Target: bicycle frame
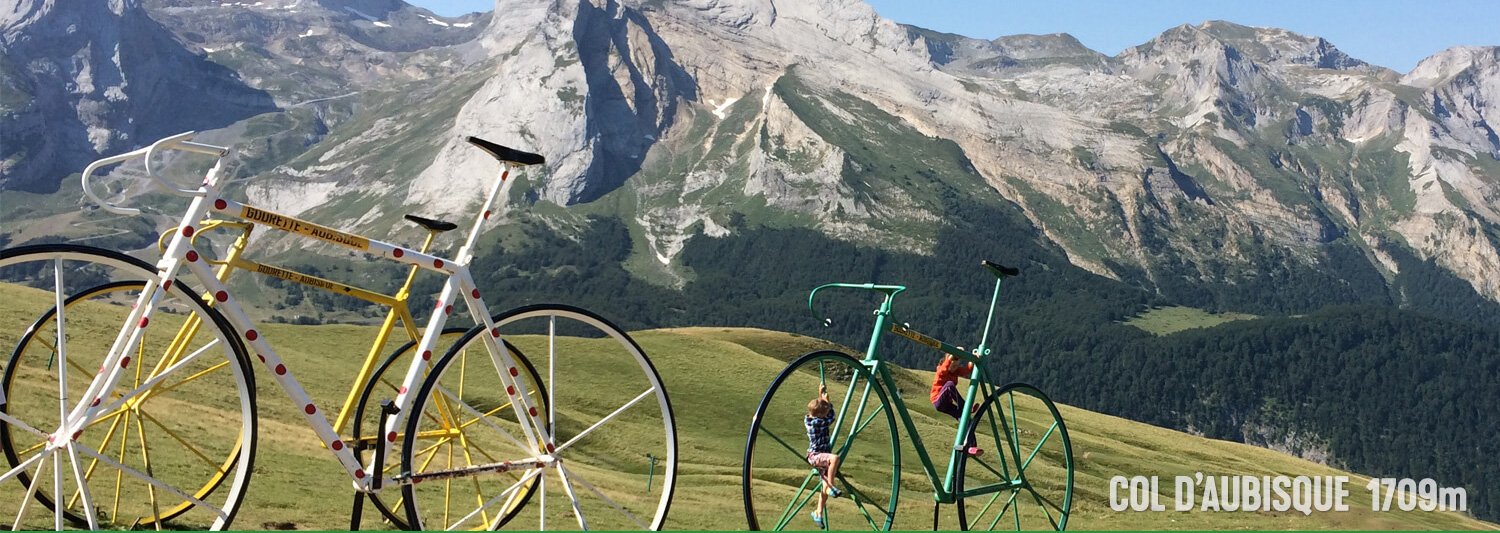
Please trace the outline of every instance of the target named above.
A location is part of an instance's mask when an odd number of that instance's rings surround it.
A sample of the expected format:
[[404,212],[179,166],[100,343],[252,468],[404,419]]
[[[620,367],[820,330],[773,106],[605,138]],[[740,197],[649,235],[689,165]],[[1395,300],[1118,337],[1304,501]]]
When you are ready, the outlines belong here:
[[[951,448],[945,473],[940,476],[900,393],[888,395],[910,441],[913,445],[925,472],[934,489],[936,502],[952,504],[958,496],[953,489],[960,454],[965,453],[963,445],[972,420],[971,415],[976,399],[993,395],[995,388],[983,364],[985,357],[991,353],[988,342],[1003,278],[997,278],[983,335],[977,348],[969,351],[923,334],[893,319],[892,312],[894,297],[907,288],[897,285],[855,284],[839,283],[822,285],[814,289],[809,296],[808,305],[811,310],[818,291],[831,288],[870,290],[883,294],[884,298],[875,312],[876,317],[864,359],[861,361],[888,391],[898,391],[896,384],[879,352],[880,341],[884,333],[889,332],[930,348],[974,364],[961,408],[962,413]],[[1010,483],[998,483],[965,489],[963,496],[982,495],[1015,487],[1015,479]],[[857,422],[862,419],[865,404],[862,400],[852,419]],[[848,404],[847,397],[836,420],[841,424]],[[853,396],[853,387],[845,395]],[[857,432],[858,428],[851,426],[851,432]]]
[[[191,239],[193,243],[210,231],[226,228],[236,228],[241,230],[227,250],[223,260],[208,260],[209,265],[220,265],[215,277],[225,284],[235,270],[243,270],[296,283],[330,293],[340,294],[385,307],[389,309],[333,423],[335,431],[341,431],[349,424],[354,404],[358,399],[361,387],[371,376],[387,341],[398,320],[410,341],[420,341],[421,334],[407,304],[410,294],[409,290],[421,268],[411,266],[404,282],[394,295],[383,294],[296,271],[242,258],[256,224],[248,222],[210,219],[203,221]],[[181,330],[178,341],[195,334],[197,324],[191,320]],[[424,253],[428,251],[438,232],[429,231],[418,251]],[[166,243],[179,229],[174,228],[161,236],[161,247],[165,251]],[[204,296],[212,305],[214,301],[212,294]],[[170,364],[178,354],[174,354],[164,364]],[[184,345],[174,340],[173,346]]]
[[[429,478],[542,467],[552,462],[553,440],[533,403],[526,382],[517,378],[517,363],[502,346],[499,332],[467,266],[480,230],[491,215],[494,201],[509,189],[509,164],[502,163],[502,172],[486,196],[480,215],[476,218],[456,259],[447,259],[308,222],[223,198],[220,181],[224,152],[215,153],[219,158],[196,190],[179,189],[193,199],[157,265],[159,275],[146,284],[106,356],[101,373],[95,377],[53,436],[47,451],[67,445],[70,436],[110,410],[153,387],[198,354],[172,364],[120,398],[106,403],[125,373],[124,369],[156,307],[183,268],[213,297],[214,304],[295,405],[302,406],[306,422],[348,474],[359,492],[373,492],[388,484],[409,484]],[[371,476],[366,472],[380,473],[377,464],[361,465],[318,406],[311,401],[299,381],[262,335],[192,241],[199,225],[210,212],[249,223],[263,225],[367,253],[373,256],[448,276],[416,351],[395,399],[398,410],[386,419],[382,429],[388,432],[377,456],[389,455],[396,431],[405,417],[448,317],[461,297],[474,322],[492,334],[482,336],[493,365],[510,393],[511,406],[521,425],[526,440],[537,455],[496,464],[471,467],[461,472],[437,472],[385,479],[383,475]],[[207,154],[196,143],[184,149]]]

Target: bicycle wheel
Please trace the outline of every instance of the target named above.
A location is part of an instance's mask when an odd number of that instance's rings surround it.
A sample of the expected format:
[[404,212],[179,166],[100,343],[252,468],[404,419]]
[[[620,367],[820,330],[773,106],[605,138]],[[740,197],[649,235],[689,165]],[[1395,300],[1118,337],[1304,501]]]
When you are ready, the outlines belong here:
[[[666,518],[675,486],[677,447],[674,415],[660,377],[640,347],[626,333],[589,311],[562,305],[533,305],[500,314],[494,332],[538,366],[543,402],[529,402],[535,410],[517,409],[511,404],[522,391],[510,389],[506,378],[520,377],[522,369],[496,367],[484,345],[484,336],[493,333],[475,328],[435,363],[415,398],[406,424],[401,452],[402,472],[411,474],[415,482],[401,487],[407,523],[425,529],[493,529],[506,521],[518,528],[660,529]],[[423,439],[458,439],[471,456],[441,456]],[[459,474],[454,471],[477,465],[504,465],[526,465],[502,473]],[[504,508],[535,484],[535,504],[522,506],[519,513],[506,513]],[[554,437],[532,445],[527,431],[542,425]]]
[[861,361],[837,351],[820,351],[803,355],[788,365],[773,381],[757,408],[748,436],[743,460],[742,492],[749,529],[804,530],[818,527],[808,516],[823,485],[819,472],[808,465],[805,422],[809,401],[816,397],[820,384],[825,385],[837,419],[830,434],[833,452],[841,457],[834,477],[842,496],[828,499],[823,517],[828,529],[857,529],[890,530],[895,519],[900,489],[900,445],[893,409],[884,390]]
[[[174,527],[221,529],[229,525],[239,507],[252,471],[256,425],[253,377],[242,344],[224,318],[179,283],[173,283],[149,318],[149,328],[139,324],[140,341],[118,361],[123,373],[110,397],[97,398],[102,408],[79,432],[60,436],[73,444],[48,450],[48,439],[59,440],[63,410],[71,411],[83,398],[147,282],[156,277],[155,267],[123,254],[77,245],[42,245],[0,251],[0,297],[8,303],[0,319],[0,345],[11,349],[0,383],[6,402],[0,406],[0,448],[17,483],[0,485],[0,509],[23,527],[56,527],[58,517],[74,526],[87,526],[90,513],[101,527],[159,527],[169,519]],[[65,301],[60,314],[55,302]]]
[[967,529],[1062,530],[1066,528],[1071,508],[1074,469],[1070,441],[1062,418],[1053,402],[1035,387],[1020,383],[1012,383],[1001,388],[981,404],[971,429],[977,445],[985,451],[978,457],[963,456],[958,463],[955,487],[960,528]]
[[[374,450],[373,445],[380,442],[382,419],[378,403],[382,400],[395,398],[400,392],[401,383],[419,342],[411,341],[393,351],[373,372],[363,387],[354,412],[352,433],[358,457],[362,464],[368,464]],[[520,364],[533,401],[546,407],[545,389],[533,364],[510,343],[505,341],[512,355]],[[536,482],[532,481],[500,507],[495,527],[502,527],[524,507],[536,490]],[[411,529],[402,511],[403,501],[399,497],[388,506],[377,494],[370,494],[371,502],[393,526],[399,529]],[[448,328],[441,332],[437,347],[445,351],[457,346],[470,330],[461,328]],[[441,454],[459,443],[439,437],[418,438],[421,447],[436,444],[439,448],[428,453]],[[386,476],[393,476],[400,471],[399,451],[393,450],[386,460],[384,469]],[[479,343],[470,343],[470,349],[457,357],[481,357],[477,361],[488,362],[488,354]],[[521,473],[506,473],[514,481],[520,481]],[[461,422],[450,419],[445,427],[457,427]],[[440,424],[441,420],[433,420],[429,423]],[[542,408],[544,418],[547,410]]]

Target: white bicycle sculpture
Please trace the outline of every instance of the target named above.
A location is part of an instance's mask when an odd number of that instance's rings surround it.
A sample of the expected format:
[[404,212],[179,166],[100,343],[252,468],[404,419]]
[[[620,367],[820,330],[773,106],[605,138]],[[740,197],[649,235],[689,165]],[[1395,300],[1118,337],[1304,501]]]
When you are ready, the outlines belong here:
[[[647,355],[625,332],[589,311],[561,305],[530,305],[492,316],[469,269],[477,237],[499,202],[508,197],[510,169],[544,163],[543,158],[469,136],[468,141],[498,159],[502,167],[455,258],[450,259],[322,226],[240,203],[222,195],[225,148],[193,141],[191,132],[160,140],[146,148],[92,162],[83,173],[84,193],[102,208],[124,216],[141,213],[103,200],[90,188],[90,176],[103,167],[142,158],[148,177],[171,194],[192,199],[156,265],[111,250],[68,244],[24,246],[0,250],[0,293],[11,309],[0,317],[0,350],[9,350],[0,401],[0,509],[15,516],[11,528],[124,527],[227,529],[241,507],[253,469],[259,425],[253,366],[257,362],[296,406],[327,452],[345,470],[356,492],[351,528],[357,528],[366,498],[395,526],[422,529],[570,528],[661,529],[675,489],[677,458],[675,422],[667,393]],[[382,403],[374,437],[341,435],[236,298],[208,248],[199,248],[193,235],[215,224],[261,225],[307,237],[447,277],[423,331],[391,401]],[[152,159],[168,151],[216,158],[200,186],[179,188],[152,172]],[[455,309],[466,310],[475,325],[466,331],[443,330]],[[650,477],[661,478],[654,488],[639,489]]]

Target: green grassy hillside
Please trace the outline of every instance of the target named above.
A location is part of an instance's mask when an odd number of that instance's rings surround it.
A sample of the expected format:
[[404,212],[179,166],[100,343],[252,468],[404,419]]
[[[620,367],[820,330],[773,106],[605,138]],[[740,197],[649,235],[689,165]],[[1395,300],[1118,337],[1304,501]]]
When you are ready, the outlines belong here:
[[[1157,475],[1169,484],[1172,476],[1199,472],[1216,475],[1337,475],[1338,470],[1269,450],[1204,438],[1061,405],[1071,435],[1077,468],[1073,529],[1498,529],[1455,513],[1372,513],[1362,476],[1351,481],[1350,512],[1303,515],[1296,513],[1115,513],[1108,508],[1108,480],[1115,475]],[[838,347],[825,341],[789,333],[737,328],[683,328],[640,331],[632,335],[647,350],[669,388],[678,422],[681,474],[668,526],[675,529],[737,529],[745,527],[739,489],[741,456],[751,415],[764,388],[790,358],[812,350]],[[262,369],[257,369],[262,419],[258,459],[250,493],[235,525],[241,529],[338,529],[347,527],[349,482],[301,422],[295,407],[280,393]],[[309,326],[269,325],[261,333],[286,352],[281,354],[321,405],[337,405],[364,350],[359,344],[373,332],[371,327],[346,325]],[[903,509],[896,526],[907,530],[931,527],[930,490],[908,443],[903,453]],[[922,404],[911,407],[927,443],[951,438],[952,422]],[[912,370],[897,374],[904,398],[923,399],[930,373]],[[0,297],[12,302],[23,301],[37,293],[0,284]],[[9,521],[19,494],[9,481],[0,510]],[[10,305],[0,312],[11,324],[26,311]],[[637,484],[640,476],[629,472],[610,482]],[[944,509],[944,527],[957,527],[951,509]],[[14,335],[0,335],[0,341],[14,344]]]

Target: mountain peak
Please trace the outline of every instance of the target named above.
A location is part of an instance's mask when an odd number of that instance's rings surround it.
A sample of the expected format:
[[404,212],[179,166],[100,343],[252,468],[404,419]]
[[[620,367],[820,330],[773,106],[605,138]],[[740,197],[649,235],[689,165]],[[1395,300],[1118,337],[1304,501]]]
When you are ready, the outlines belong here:
[[1044,35],[1024,34],[1002,36],[991,41],[1007,56],[1020,60],[1103,56],[1100,53],[1087,47],[1075,37],[1066,33],[1053,33]]
[[1349,56],[1321,37],[1307,36],[1283,29],[1254,27],[1221,20],[1208,20],[1197,25],[1183,24],[1169,29],[1150,41],[1127,51],[1145,55],[1152,55],[1182,49],[1184,45],[1193,48],[1210,43],[1230,47],[1249,59],[1262,63],[1285,65],[1299,65],[1331,69],[1354,69],[1371,67],[1366,63]]
[[1468,70],[1479,68],[1489,68],[1500,70],[1500,46],[1458,46],[1443,50],[1419,62],[1412,71],[1402,78],[1401,83],[1418,87],[1429,88],[1440,84]]

